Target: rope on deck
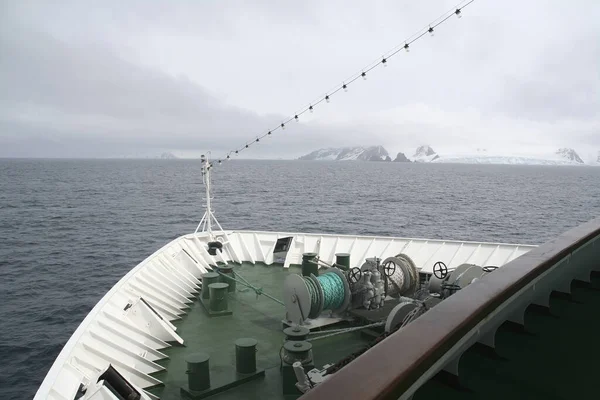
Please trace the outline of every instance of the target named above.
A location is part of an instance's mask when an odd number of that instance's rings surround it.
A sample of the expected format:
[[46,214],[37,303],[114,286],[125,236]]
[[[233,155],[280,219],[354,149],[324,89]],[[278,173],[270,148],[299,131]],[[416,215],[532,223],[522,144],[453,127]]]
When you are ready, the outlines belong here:
[[242,276],[238,272],[233,271],[234,274],[238,279],[235,278],[226,274],[220,273],[222,272],[217,271],[221,276],[234,281],[253,290],[257,296],[262,295],[276,302],[281,305],[284,305],[283,301],[280,300],[263,291],[262,287],[255,287]]
[[347,333],[361,330],[369,328],[377,327],[385,325],[385,321],[382,321],[374,323],[357,327],[345,328],[341,329],[329,330],[318,332],[311,332],[308,334],[319,334],[324,333],[325,335],[313,338],[306,339],[309,341],[313,341],[329,337]]

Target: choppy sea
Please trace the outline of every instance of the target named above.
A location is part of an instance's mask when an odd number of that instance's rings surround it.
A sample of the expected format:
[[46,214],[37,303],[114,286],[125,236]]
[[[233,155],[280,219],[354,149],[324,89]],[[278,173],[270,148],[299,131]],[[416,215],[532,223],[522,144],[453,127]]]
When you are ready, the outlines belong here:
[[[194,230],[203,212],[200,162],[191,160],[0,160],[0,390],[0,400],[32,398],[55,358],[72,333],[98,300],[129,270],[168,241]],[[600,168],[582,167],[290,161],[236,161],[214,168],[214,205],[217,217],[225,228],[401,236],[531,244],[540,244],[570,228],[600,215]]]

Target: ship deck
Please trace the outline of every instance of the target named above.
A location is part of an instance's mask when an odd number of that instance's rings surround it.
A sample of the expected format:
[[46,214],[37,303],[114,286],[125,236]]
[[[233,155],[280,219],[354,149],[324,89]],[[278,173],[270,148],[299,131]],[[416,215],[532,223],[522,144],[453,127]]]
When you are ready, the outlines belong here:
[[[210,396],[211,399],[254,399],[277,398],[295,399],[299,396],[283,396],[280,368],[280,351],[284,341],[283,326],[282,320],[285,315],[285,307],[264,296],[257,296],[254,291],[237,283],[236,291],[228,294],[228,305],[232,315],[209,317],[199,299],[194,300],[189,311],[181,320],[173,322],[179,334],[185,341],[183,346],[175,345],[162,351],[170,358],[157,362],[167,369],[152,375],[165,384],[147,390],[164,400],[181,399],[180,387],[187,383],[185,356],[199,351],[210,355],[211,388],[232,380],[235,370],[235,339],[250,337],[258,340],[257,351],[257,368],[265,370],[265,376],[247,382],[223,392]],[[320,368],[323,364],[333,363],[362,348],[371,340],[357,331],[313,341],[313,354],[316,367]],[[300,267],[294,266],[286,269],[276,264],[271,265],[243,263],[233,269],[251,283],[276,298],[282,298],[283,279],[290,273],[300,273]]]
[[[211,397],[226,398],[240,395],[244,398],[282,398],[279,352],[284,341],[281,321],[285,315],[284,306],[237,284],[238,290],[228,296],[232,315],[210,318],[194,294],[209,266],[219,263],[232,263],[245,279],[277,298],[283,298],[283,283],[288,273],[298,273],[303,253],[315,253],[326,263],[334,263],[338,253],[350,254],[350,267],[360,267],[367,257],[376,256],[382,259],[399,254],[407,255],[425,273],[430,273],[435,262],[443,261],[450,270],[464,264],[502,266],[529,252],[536,247],[517,244],[468,242],[392,237],[249,231],[230,231],[217,234],[217,240],[227,244],[215,257],[207,252],[208,234],[204,232],[181,236],[166,244],[133,268],[115,284],[95,306],[66,343],[36,393],[35,400],[73,398],[83,384],[89,390],[109,390],[97,379],[111,365],[130,383],[163,399],[181,399],[180,389],[187,381],[185,356],[200,352],[209,353],[212,387],[221,385],[221,381],[232,376],[235,363],[235,340],[249,337],[258,340],[257,366],[266,370],[265,376]],[[365,330],[313,341],[314,365],[318,367],[338,361],[371,341],[377,332]],[[277,264],[276,249],[281,253],[281,242],[288,246],[283,265]],[[379,318],[376,311],[366,316],[354,315],[364,323]]]

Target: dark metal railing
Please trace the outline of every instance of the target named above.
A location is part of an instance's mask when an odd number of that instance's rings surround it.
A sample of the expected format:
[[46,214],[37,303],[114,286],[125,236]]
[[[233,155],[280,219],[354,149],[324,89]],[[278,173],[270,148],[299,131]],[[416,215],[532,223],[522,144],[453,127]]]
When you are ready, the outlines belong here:
[[[501,268],[444,301],[401,330],[393,334],[372,348],[321,384],[301,397],[306,400],[319,399],[397,399],[408,391],[413,390],[422,384],[419,379],[446,355],[466,335],[485,319],[492,312],[535,279],[581,247],[595,238],[600,237],[600,218],[579,226],[536,248],[508,263]],[[600,246],[596,246],[598,255],[600,256]]]

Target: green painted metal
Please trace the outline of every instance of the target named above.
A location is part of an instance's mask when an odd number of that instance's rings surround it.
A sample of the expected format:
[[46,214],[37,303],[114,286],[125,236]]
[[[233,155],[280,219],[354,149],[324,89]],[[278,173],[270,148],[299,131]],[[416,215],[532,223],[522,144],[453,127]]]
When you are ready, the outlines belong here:
[[184,358],[187,364],[188,384],[189,389],[193,391],[202,391],[208,389],[210,386],[210,373],[209,362],[210,356],[205,353],[191,353]]
[[284,329],[283,332],[286,336],[286,340],[297,341],[302,341],[307,339],[309,332],[310,332],[308,328],[301,326],[296,326],[294,327],[289,327]]
[[292,365],[295,361],[299,361],[304,364],[312,359],[312,353],[311,355],[312,343],[305,341],[286,341],[283,346],[284,350],[283,362]]
[[236,282],[234,278],[234,274],[233,267],[230,265],[221,265],[217,267],[219,273],[222,274],[220,278],[220,281],[224,283],[228,283],[229,285],[228,292],[235,292],[236,290]]
[[336,264],[341,267],[339,268],[345,270],[349,270],[350,266],[350,254],[348,253],[336,253]]
[[256,354],[257,350],[256,347],[258,343],[257,339],[249,338],[241,338],[235,341],[236,359],[236,369],[238,373],[247,374],[256,372]]
[[297,361],[302,363],[305,373],[314,367],[311,350],[312,348],[312,343],[305,341],[288,341],[284,343],[284,354],[282,360],[282,378],[283,394],[288,395],[301,394],[295,385],[297,380],[293,367],[293,363]]
[[[192,303],[189,312],[172,323],[177,327],[177,331],[185,340],[184,346],[172,346],[160,351],[169,357],[155,362],[167,369],[153,374],[163,385],[148,389],[149,392],[163,400],[182,400],[180,390],[182,383],[187,381],[185,357],[191,353],[204,352],[210,355],[211,400],[246,400],[279,399],[292,400],[302,395],[297,390],[289,396],[284,396],[280,352],[286,335],[282,332],[282,321],[286,310],[274,301],[263,296],[257,296],[253,290],[240,290],[239,286],[235,296],[228,296],[228,308],[233,314],[215,318],[206,313],[199,299]],[[363,348],[372,339],[363,337],[360,333],[353,333],[324,339],[312,343],[314,366],[322,366],[328,363],[333,363]],[[259,350],[256,354],[257,372],[264,370],[264,376],[247,380],[242,384],[220,392],[216,389],[232,382],[236,373],[236,366],[234,342],[241,337],[251,337],[259,340]],[[245,263],[235,267],[235,271],[241,273],[249,282],[259,282],[263,290],[275,294],[282,293],[283,282],[289,273],[301,274],[301,266],[284,268],[280,265],[270,265]],[[293,368],[289,368],[289,378],[294,391],[295,379]],[[312,364],[308,363],[305,368],[310,369]]]
[[209,284],[209,290],[210,294],[209,301],[209,309],[214,312],[223,311],[227,310],[228,306],[227,295],[229,284],[220,282],[216,283]]
[[311,276],[309,275],[313,274],[318,277],[318,267],[317,263],[312,261],[319,254],[315,253],[309,253],[311,252],[307,253],[303,253],[302,260],[302,275],[305,276]]
[[201,275],[202,283],[202,288],[201,295],[203,299],[208,300],[210,296],[209,293],[210,293],[208,288],[210,284],[219,282],[220,278],[219,274],[215,272],[208,272]]
[[[504,326],[500,328],[496,340],[496,352],[480,352],[481,346],[474,346],[462,356],[459,368],[461,387],[452,386],[437,378],[426,383],[415,395],[415,400],[446,399],[589,399],[597,398],[598,383],[596,361],[600,356],[600,346],[595,346],[600,331],[593,318],[600,307],[600,274],[592,274],[592,285],[572,285],[572,299],[552,296],[550,312],[545,313],[534,307],[528,308],[525,317],[525,332],[511,330]],[[182,383],[187,381],[185,358],[191,353],[204,352],[210,355],[211,388],[217,387],[219,380],[230,379],[230,372],[235,373],[235,351],[232,345],[239,337],[253,337],[260,340],[260,350],[256,355],[257,369],[265,369],[265,376],[209,396],[214,400],[295,399],[301,395],[295,388],[295,375],[292,367],[281,367],[280,353],[285,335],[282,331],[281,320],[283,316],[282,306],[249,290],[229,297],[228,305],[233,315],[212,319],[204,312],[198,300],[193,303],[189,312],[179,320],[173,322],[178,332],[185,340],[185,346],[172,346],[162,350],[169,358],[156,361],[167,370],[152,374],[165,385],[147,389],[162,400],[181,400],[180,389]],[[313,362],[305,365],[306,369],[336,362],[365,347],[372,339],[364,337],[358,332],[311,341]],[[282,282],[289,273],[301,274],[300,265],[285,269],[280,266],[246,263],[238,268],[248,280],[260,283],[266,292],[281,293]],[[284,376],[289,379],[291,394],[284,395]]]

